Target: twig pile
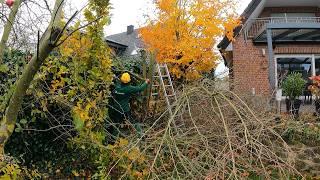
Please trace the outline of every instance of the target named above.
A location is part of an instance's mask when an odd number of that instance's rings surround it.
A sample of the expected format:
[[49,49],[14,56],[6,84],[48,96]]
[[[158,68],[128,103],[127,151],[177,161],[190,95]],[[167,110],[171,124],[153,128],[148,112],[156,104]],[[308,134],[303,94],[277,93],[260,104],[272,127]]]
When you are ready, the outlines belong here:
[[149,179],[239,179],[248,178],[248,176],[260,176],[268,179],[280,177],[285,178],[294,175],[301,176],[294,168],[294,154],[280,136],[272,128],[274,119],[269,116],[263,117],[257,117],[253,111],[235,94],[229,91],[217,90],[213,81],[205,80],[201,82],[184,88],[175,104],[174,117],[169,117],[163,116],[156,120],[153,124],[146,132],[144,139],[132,143],[133,147],[139,144],[141,151],[148,155],[151,160],[150,165],[151,174]]

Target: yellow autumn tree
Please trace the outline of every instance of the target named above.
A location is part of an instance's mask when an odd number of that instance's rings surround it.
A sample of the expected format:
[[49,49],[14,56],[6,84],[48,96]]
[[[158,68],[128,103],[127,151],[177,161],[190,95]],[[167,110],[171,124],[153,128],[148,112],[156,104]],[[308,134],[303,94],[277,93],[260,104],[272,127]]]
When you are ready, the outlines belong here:
[[219,39],[226,34],[230,40],[233,36],[233,30],[240,22],[235,12],[236,3],[232,0],[155,0],[156,12],[156,18],[150,19],[148,25],[140,30],[143,39],[149,50],[156,53],[156,58],[159,63],[167,63],[169,66],[172,74],[179,78],[185,78],[188,80],[193,80],[201,77],[204,72],[209,72],[216,67],[219,56],[213,49]]

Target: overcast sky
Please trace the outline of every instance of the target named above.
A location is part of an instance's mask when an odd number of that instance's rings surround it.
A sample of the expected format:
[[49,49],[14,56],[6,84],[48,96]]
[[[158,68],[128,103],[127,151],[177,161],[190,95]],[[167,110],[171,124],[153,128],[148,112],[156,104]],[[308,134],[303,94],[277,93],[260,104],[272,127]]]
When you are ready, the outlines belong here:
[[[111,12],[112,16],[111,17],[111,24],[106,28],[106,32],[104,32],[108,35],[122,32],[126,31],[126,27],[129,25],[134,25],[135,27],[139,27],[144,24],[144,20],[145,20],[144,16],[145,14],[149,14],[153,12],[152,0],[111,0],[112,8]],[[69,5],[70,3],[73,8],[78,9],[82,8],[87,2],[87,0],[66,0]],[[238,0],[239,2],[239,7],[240,5],[238,12],[241,13],[251,0]],[[49,2],[53,5],[54,1],[55,0],[49,0]],[[1,23],[0,26],[0,34],[2,34],[1,31]],[[67,6],[67,8],[69,7],[71,6]],[[70,11],[73,12],[74,10]]]
[[[144,19],[145,21],[144,15],[149,14],[153,12],[152,0],[111,0],[112,7],[111,14],[112,14],[111,19],[111,24],[107,27],[105,31],[106,35],[109,35],[122,32],[125,32],[128,25],[133,25],[137,28],[144,24]],[[71,7],[70,12],[74,12],[75,9],[81,9],[87,2],[87,0],[67,0],[68,4],[67,8]],[[247,6],[251,0],[239,0],[239,5],[238,14],[242,13]],[[226,70],[222,62],[217,69],[218,73]],[[0,24],[0,35],[2,35],[2,24]],[[53,6],[54,0],[49,0],[49,1]]]
[[[108,35],[126,31],[126,27],[131,24],[135,26],[136,27],[138,27],[144,23],[143,19],[144,21],[143,15],[147,13],[152,13],[152,1],[154,0],[111,0],[112,6],[113,7],[112,14],[111,22],[110,26],[106,28],[106,34]],[[252,0],[239,0],[239,7],[240,5],[238,12],[241,13],[249,3]],[[79,0],[74,0],[77,1]]]
[[[111,23],[106,29],[106,35],[114,34],[116,33],[125,32],[127,26],[132,24],[136,27],[140,27],[144,22],[144,18],[143,16],[147,13],[152,13],[152,1],[154,0],[111,0],[112,5],[113,9],[112,12]],[[224,63],[220,63],[216,69],[216,75],[223,77],[228,74],[228,71],[224,65]],[[239,7],[238,12],[240,15],[250,2],[252,0],[239,0]]]
[[106,28],[106,32],[108,35],[126,31],[127,26],[132,24],[136,27],[137,27],[141,26],[144,22],[144,18],[143,16],[147,13],[152,13],[152,0],[111,0],[111,3],[113,8],[111,12],[112,16],[111,18],[111,22],[110,26]]

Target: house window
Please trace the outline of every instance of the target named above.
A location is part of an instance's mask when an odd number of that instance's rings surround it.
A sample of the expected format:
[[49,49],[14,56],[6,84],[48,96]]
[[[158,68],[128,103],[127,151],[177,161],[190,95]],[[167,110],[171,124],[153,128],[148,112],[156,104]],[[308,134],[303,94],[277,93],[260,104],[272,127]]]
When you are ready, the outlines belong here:
[[288,74],[295,72],[297,73],[301,73],[304,79],[307,80],[308,80],[308,78],[312,76],[312,58],[310,57],[286,57],[282,58],[277,58],[277,66],[278,82],[280,86],[282,82]]
[[[307,82],[304,91],[300,94],[303,96],[308,97],[312,95],[308,89],[308,87],[311,82],[312,81],[308,78],[315,74],[315,66],[317,66],[314,55],[279,55],[281,56],[276,56],[277,68],[277,81],[278,87],[280,87],[287,76],[292,73],[298,73],[302,74],[303,79]],[[318,65],[320,71],[320,58],[318,58]]]

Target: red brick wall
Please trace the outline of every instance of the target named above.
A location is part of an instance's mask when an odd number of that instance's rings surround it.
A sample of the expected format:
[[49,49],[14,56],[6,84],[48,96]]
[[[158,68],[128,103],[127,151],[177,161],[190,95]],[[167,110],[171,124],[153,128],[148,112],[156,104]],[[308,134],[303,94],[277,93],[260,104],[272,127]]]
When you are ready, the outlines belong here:
[[[254,87],[256,94],[269,95],[271,93],[269,84],[268,73],[268,52],[267,45],[256,45],[249,39],[246,43],[243,36],[238,36],[233,43],[233,64],[234,88],[236,90],[245,93],[251,93]],[[275,45],[274,54],[320,54],[320,44],[281,44]],[[261,50],[265,49],[266,54],[264,57]]]
[[250,41],[245,42],[243,36],[238,36],[233,43],[233,61],[234,83],[234,90],[239,91],[245,93],[251,93],[254,87],[256,94],[261,94],[268,95],[270,92],[268,76],[268,61],[267,56],[263,57],[261,48],[266,48],[266,46],[256,46]]
[[291,45],[286,44],[282,44],[276,45],[276,47],[274,51],[275,54],[320,54],[320,44],[315,43],[313,44],[289,44]]

